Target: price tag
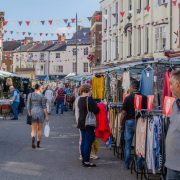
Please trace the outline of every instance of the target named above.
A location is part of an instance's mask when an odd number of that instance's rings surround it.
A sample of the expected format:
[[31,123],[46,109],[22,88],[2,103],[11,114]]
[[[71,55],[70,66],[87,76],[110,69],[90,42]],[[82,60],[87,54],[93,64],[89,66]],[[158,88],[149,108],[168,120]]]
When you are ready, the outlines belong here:
[[134,106],[135,110],[136,110],[140,111],[142,108],[142,96],[140,95],[135,95],[134,102]]
[[149,95],[151,96],[147,96],[147,108],[148,112],[152,112],[154,99],[154,95]]
[[150,73],[148,71],[147,73],[147,77],[150,77]]
[[154,82],[157,82],[157,76],[154,76]]
[[175,100],[175,99],[176,98],[172,97],[165,96],[163,108],[163,114],[166,116],[170,117],[172,113],[172,107]]

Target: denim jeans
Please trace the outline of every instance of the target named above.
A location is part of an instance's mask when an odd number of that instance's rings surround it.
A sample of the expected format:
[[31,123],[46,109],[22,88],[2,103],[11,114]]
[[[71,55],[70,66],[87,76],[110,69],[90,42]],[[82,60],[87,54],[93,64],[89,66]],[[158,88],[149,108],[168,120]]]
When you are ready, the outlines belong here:
[[128,168],[130,168],[131,158],[131,148],[134,134],[135,130],[135,120],[126,120],[125,125],[124,137],[125,141],[125,147],[124,152],[125,164],[126,168],[130,169]]
[[176,171],[169,169],[167,169],[167,175],[166,180],[180,180],[180,171]]
[[59,106],[61,109],[61,114],[63,114],[64,108],[64,100],[57,100],[56,105],[56,114],[60,113],[59,112]]
[[81,153],[83,160],[83,162],[89,162],[90,160],[90,156],[92,144],[93,143],[95,139],[95,135],[94,130],[93,130],[87,129],[89,130],[81,130],[82,141],[81,144]]
[[18,117],[18,112],[19,102],[13,102],[12,106],[13,116],[14,114],[14,119],[16,119],[17,121]]

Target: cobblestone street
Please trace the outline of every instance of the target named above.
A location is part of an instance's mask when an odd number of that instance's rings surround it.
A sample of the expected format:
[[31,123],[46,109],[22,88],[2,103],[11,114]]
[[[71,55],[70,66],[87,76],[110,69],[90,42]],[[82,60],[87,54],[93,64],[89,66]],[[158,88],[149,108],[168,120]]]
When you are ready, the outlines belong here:
[[1,125],[0,138],[0,180],[93,180],[114,180],[118,179],[127,180],[133,180],[135,176],[131,175],[129,171],[125,170],[122,162],[113,156],[113,152],[109,150],[104,146],[102,145],[99,152],[100,159],[95,161],[98,167],[96,168],[85,168],[81,166],[81,162],[79,161],[78,148],[78,139],[79,135],[76,126],[74,116],[72,112],[68,112],[63,115],[51,115],[50,118],[51,134],[49,138],[43,138],[42,149],[38,150],[32,150],[31,145],[30,130],[30,126],[26,125],[25,117],[21,116],[19,121],[0,120]]

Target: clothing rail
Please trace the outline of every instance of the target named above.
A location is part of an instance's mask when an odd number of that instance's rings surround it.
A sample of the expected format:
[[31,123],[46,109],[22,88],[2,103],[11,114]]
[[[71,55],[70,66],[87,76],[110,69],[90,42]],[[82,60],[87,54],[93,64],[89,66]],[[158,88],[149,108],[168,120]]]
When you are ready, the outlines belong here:
[[[151,174],[152,175],[154,176],[154,174],[150,171],[148,169],[146,161],[147,155],[147,144],[148,126],[149,122],[146,123],[146,132],[145,149],[145,158],[141,158],[143,159],[143,163],[142,164],[143,166],[141,170],[140,171],[137,167],[137,163],[136,146],[136,132],[138,119],[136,117],[135,122],[136,126],[135,124],[134,145],[135,143],[133,159],[131,165],[131,174],[133,173],[133,169],[135,172],[137,177],[137,179],[140,174],[141,176],[141,180],[142,180],[144,176],[145,179],[150,179]],[[162,150],[162,166],[159,172],[156,172],[156,174],[160,179],[164,179],[165,173],[164,162],[165,164],[165,132],[166,134],[165,125],[165,118],[162,118],[162,132],[161,136],[162,136],[161,142]],[[147,109],[143,109],[140,111],[136,111],[136,115],[140,113],[142,115],[143,111],[144,112],[147,112],[145,115],[147,116],[145,117],[150,117],[151,115],[156,116],[162,116],[162,110],[157,110],[155,109],[151,111],[153,112],[148,112],[149,111]],[[146,119],[149,120],[148,118]],[[142,117],[144,116],[140,116]]]
[[118,156],[116,157],[123,159],[124,146],[122,142],[122,134],[120,130],[120,120],[122,105],[121,101],[120,103],[112,103],[112,102],[108,104],[108,115],[110,126],[111,132],[111,136],[113,141],[112,145],[114,154],[114,156]]

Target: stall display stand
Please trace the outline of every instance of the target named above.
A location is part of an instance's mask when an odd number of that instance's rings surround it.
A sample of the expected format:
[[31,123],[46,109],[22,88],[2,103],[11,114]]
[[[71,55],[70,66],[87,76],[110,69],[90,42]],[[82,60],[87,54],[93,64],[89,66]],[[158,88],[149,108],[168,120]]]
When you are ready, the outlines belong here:
[[123,159],[124,153],[124,146],[121,140],[121,138],[119,139],[118,137],[122,135],[120,135],[121,133],[119,128],[118,128],[120,124],[120,120],[118,115],[121,111],[122,107],[122,103],[109,103],[108,107],[113,110],[113,121],[111,131],[111,136],[113,140],[112,146],[113,150],[114,157],[115,156],[117,156],[117,158]]

